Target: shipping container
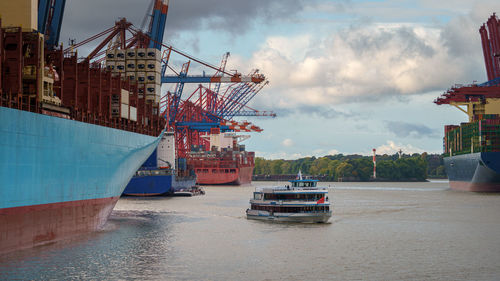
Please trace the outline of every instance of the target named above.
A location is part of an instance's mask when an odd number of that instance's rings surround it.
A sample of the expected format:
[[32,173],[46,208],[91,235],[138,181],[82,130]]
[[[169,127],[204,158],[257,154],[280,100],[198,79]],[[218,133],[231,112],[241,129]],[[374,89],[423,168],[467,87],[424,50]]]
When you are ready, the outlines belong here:
[[127,104],[122,103],[121,105],[120,116],[122,118],[129,119],[129,105]]
[[115,59],[118,61],[125,61],[125,50],[121,49],[116,49],[115,52]]
[[132,121],[135,121],[136,123],[137,119],[137,108],[135,107],[130,106],[130,114],[129,118],[130,117],[129,119]]
[[121,103],[124,104],[129,104],[129,95],[130,95],[129,91],[125,90],[126,89],[121,89]]
[[135,48],[131,48],[126,50],[126,60],[135,60],[136,58],[136,50]]

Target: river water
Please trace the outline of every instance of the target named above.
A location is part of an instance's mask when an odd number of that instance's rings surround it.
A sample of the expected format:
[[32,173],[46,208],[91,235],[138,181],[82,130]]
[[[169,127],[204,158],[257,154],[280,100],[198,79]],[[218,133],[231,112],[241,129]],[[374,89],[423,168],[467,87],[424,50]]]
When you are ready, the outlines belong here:
[[193,197],[120,198],[104,230],[73,239],[0,256],[0,280],[69,280],[76,279],[105,280],[366,280],[500,280],[500,196],[450,191],[446,180],[422,183],[321,183],[331,188],[329,197],[335,213],[328,224],[284,224],[246,220],[245,211],[255,186],[272,185],[268,182],[256,182],[251,186],[211,186],[205,187],[206,195]]

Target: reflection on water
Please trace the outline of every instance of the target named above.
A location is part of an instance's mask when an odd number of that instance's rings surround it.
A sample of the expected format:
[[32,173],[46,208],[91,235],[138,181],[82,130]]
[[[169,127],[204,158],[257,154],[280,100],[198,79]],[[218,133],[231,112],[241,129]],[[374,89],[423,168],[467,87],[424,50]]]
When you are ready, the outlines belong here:
[[[328,224],[279,224],[245,219],[245,212],[254,187],[210,186],[205,188],[207,195],[188,198],[121,198],[104,230],[70,240],[0,256],[0,279],[48,280],[52,279],[135,280],[304,280],[308,279],[341,280],[496,280],[500,274],[500,245],[497,241],[500,233],[500,195],[484,195],[447,190],[447,181],[421,183],[323,183],[330,186],[334,215]],[[284,184],[257,182],[254,186]]]

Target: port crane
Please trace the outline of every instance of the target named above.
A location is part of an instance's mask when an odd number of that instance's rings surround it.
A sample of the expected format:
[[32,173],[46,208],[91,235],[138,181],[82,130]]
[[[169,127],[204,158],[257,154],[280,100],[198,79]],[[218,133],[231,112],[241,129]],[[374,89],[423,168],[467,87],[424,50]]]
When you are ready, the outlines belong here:
[[479,30],[481,38],[486,70],[488,81],[480,84],[462,85],[456,85],[443,94],[433,102],[439,105],[446,104],[454,106],[464,113],[468,115],[470,123],[479,116],[486,114],[500,114],[500,21],[494,13],[488,20],[487,23],[482,25]]
[[39,0],[38,13],[38,31],[46,36],[46,40],[45,42],[49,49],[53,49],[57,47],[59,43],[59,39],[62,23],[66,0]]
[[[206,134],[215,128],[220,131],[245,131],[248,124],[240,125],[224,125],[234,117],[240,115],[247,116],[275,116],[275,113],[259,112],[245,106],[268,82],[263,75],[255,71],[246,76],[237,72],[231,73],[225,70],[229,52],[224,55],[220,67],[207,63],[173,47],[163,44],[163,33],[166,16],[168,9],[168,1],[155,0],[150,22],[147,32],[140,30],[124,19],[117,21],[114,26],[87,39],[66,48],[64,52],[69,53],[81,46],[95,40],[104,38],[83,60],[89,63],[100,63],[104,61],[106,51],[105,46],[115,46],[120,49],[153,47],[159,49],[164,49],[161,59],[161,83],[176,84],[174,93],[168,92],[161,103],[161,109],[156,109],[164,113],[169,128],[179,133],[178,139],[182,139],[186,136],[191,136],[194,142],[201,142],[200,134]],[[182,94],[185,83],[214,84],[214,91],[204,88],[211,98],[212,102],[206,101],[193,107],[190,102],[182,101]],[[216,71],[214,75],[187,75],[192,62]],[[170,64],[171,58],[174,54],[188,59],[189,61],[183,64],[181,71],[176,72]],[[229,85],[223,93],[219,93],[221,82]],[[258,127],[252,125],[253,131],[260,131]],[[168,70],[175,74],[167,74]]]

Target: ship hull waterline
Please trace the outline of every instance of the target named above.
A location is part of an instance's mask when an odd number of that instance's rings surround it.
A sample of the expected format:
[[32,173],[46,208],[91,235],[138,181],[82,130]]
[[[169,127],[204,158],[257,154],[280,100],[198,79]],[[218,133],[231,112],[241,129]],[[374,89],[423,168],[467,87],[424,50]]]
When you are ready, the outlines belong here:
[[56,241],[100,229],[105,223],[118,199],[130,178],[156,147],[161,137],[154,137],[66,119],[14,109],[0,107],[0,153],[0,253],[31,247]]
[[450,188],[454,190],[476,192],[487,192],[491,193],[500,192],[500,152],[477,152],[479,153],[463,154],[443,158],[446,171],[448,175]]
[[[236,172],[232,173],[222,172],[226,169],[222,168],[215,169],[209,168],[208,172],[204,173],[196,172],[197,181],[196,179],[197,184],[206,185],[244,185],[251,184],[252,177],[253,171],[253,166],[236,168]],[[217,172],[213,172],[214,169]]]
[[190,188],[195,185],[195,177],[177,177],[174,175],[156,175],[154,176],[134,176],[127,185],[122,195],[127,196],[159,196],[172,195],[178,190]]
[[332,211],[327,212],[323,213],[275,213],[271,215],[266,211],[262,211],[249,210],[247,213],[247,219],[278,222],[304,223],[325,223],[329,220],[332,215]]

